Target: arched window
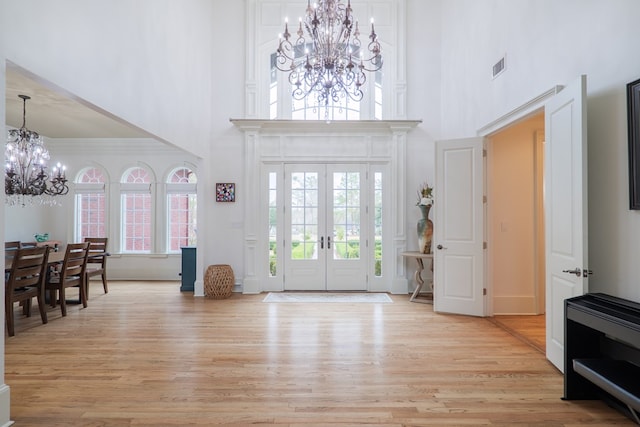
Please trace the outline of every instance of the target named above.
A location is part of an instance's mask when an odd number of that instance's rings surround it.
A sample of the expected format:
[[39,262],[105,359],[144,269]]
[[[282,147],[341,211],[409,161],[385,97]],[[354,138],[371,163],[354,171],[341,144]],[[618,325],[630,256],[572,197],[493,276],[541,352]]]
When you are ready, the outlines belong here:
[[[367,81],[363,88],[364,98],[358,102],[346,95],[340,97],[336,103],[329,99],[328,106],[319,105],[315,95],[311,94],[301,100],[293,99],[292,93],[295,88],[288,80],[286,73],[278,70],[276,66],[276,54],[271,54],[270,58],[268,99],[270,120],[279,118],[299,120],[353,120],[368,119],[381,120],[383,115],[383,71],[379,70],[372,73],[367,73]],[[282,106],[277,105],[286,99]],[[303,84],[303,90],[307,89]]]
[[191,170],[185,167],[176,169],[168,175],[166,192],[167,194],[167,251],[171,253],[180,252],[180,248],[186,246],[196,246],[197,215],[197,200],[196,187],[197,179],[196,174]]
[[152,205],[151,187],[152,179],[150,173],[145,169],[141,167],[136,167],[128,169],[123,175],[121,182],[121,248],[122,252],[136,253],[150,253],[152,246],[152,214],[153,210]]
[[89,167],[82,170],[78,175],[75,185],[75,241],[81,241],[86,237],[107,237],[106,208],[106,204],[105,175],[102,170],[96,167]]

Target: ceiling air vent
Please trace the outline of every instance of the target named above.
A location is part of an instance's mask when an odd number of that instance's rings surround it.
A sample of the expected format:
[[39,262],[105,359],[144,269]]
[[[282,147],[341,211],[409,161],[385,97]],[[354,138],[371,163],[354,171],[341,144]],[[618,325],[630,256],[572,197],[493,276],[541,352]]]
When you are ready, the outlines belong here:
[[505,69],[505,56],[503,56],[500,60],[493,65],[492,74],[492,78],[495,78],[494,79],[502,73]]

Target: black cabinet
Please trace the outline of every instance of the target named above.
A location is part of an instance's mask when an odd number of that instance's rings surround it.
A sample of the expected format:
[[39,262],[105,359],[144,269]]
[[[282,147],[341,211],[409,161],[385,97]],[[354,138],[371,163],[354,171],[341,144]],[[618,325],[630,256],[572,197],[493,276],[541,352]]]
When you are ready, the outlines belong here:
[[182,254],[181,271],[181,284],[180,291],[187,291],[194,292],[194,284],[196,277],[196,247],[181,247]]
[[564,382],[565,400],[601,398],[620,410],[633,420],[640,424],[640,358],[640,304],[604,294],[588,294],[565,300],[565,371]]

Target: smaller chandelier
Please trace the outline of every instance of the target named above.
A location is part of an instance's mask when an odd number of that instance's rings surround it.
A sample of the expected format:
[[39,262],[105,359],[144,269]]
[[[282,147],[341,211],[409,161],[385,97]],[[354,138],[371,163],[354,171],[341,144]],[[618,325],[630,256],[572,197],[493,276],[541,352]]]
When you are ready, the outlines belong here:
[[292,97],[297,100],[301,100],[314,93],[316,97],[317,105],[328,107],[330,102],[339,103],[341,98],[348,96],[355,101],[360,101],[363,97],[362,87],[366,81],[366,72],[374,72],[380,70],[383,64],[380,46],[372,20],[368,46],[362,47],[358,22],[354,21],[350,0],[346,5],[340,0],[320,0],[312,6],[309,0],[305,17],[300,19],[296,42],[292,42],[286,21],[284,33],[279,36],[279,44],[276,56],[276,67],[280,70],[289,73],[288,79],[293,88]]
[[42,204],[57,204],[53,196],[67,195],[68,190],[65,168],[59,164],[53,168],[53,176],[47,184],[48,176],[46,170],[50,155],[44,144],[42,137],[37,133],[26,128],[26,101],[31,98],[26,95],[18,95],[23,101],[23,123],[21,129],[9,129],[5,151],[5,159],[6,163],[5,176],[5,187],[6,203],[10,205],[20,205],[25,206],[26,203],[32,204],[36,201]]

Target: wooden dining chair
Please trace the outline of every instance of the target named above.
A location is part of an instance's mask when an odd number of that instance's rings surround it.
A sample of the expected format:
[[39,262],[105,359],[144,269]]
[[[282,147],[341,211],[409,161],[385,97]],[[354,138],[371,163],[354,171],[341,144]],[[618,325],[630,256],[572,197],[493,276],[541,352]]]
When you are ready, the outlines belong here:
[[21,246],[21,245],[20,241],[5,241],[5,250],[16,250],[20,248]]
[[21,244],[20,241],[5,241],[5,258],[13,258],[17,250],[21,248]]
[[89,253],[87,261],[86,277],[87,297],[88,299],[89,285],[89,278],[93,276],[101,276],[104,292],[104,293],[108,293],[107,277],[106,273],[107,251],[108,238],[86,237],[83,242],[89,242]]
[[[22,247],[20,241],[5,241],[5,260],[10,260],[14,257],[17,252],[18,249]],[[7,269],[5,269],[5,282],[8,280],[9,274]]]
[[87,307],[86,284],[86,270],[89,242],[71,243],[66,246],[65,256],[59,271],[51,272],[45,286],[48,293],[50,303],[54,308],[58,300],[60,304],[62,316],[66,316],[67,312],[66,307],[66,300],[65,289],[71,287],[78,287],[80,301],[85,309]]
[[14,336],[14,303],[19,302],[23,304],[23,312],[28,318],[31,314],[31,304],[33,297],[37,298],[39,310],[43,325],[48,322],[45,309],[44,288],[48,262],[49,247],[41,247],[39,248],[31,248],[17,249],[12,261],[12,265],[7,279],[5,283],[5,312],[8,334],[10,336]]

